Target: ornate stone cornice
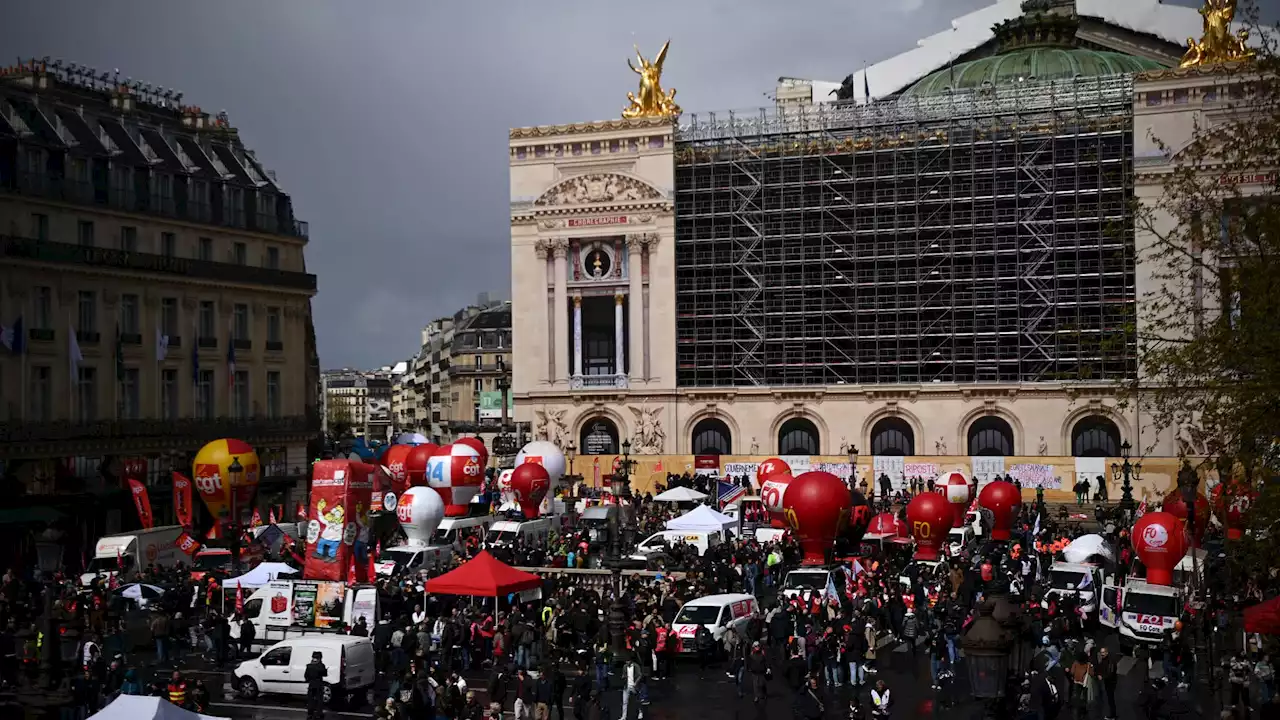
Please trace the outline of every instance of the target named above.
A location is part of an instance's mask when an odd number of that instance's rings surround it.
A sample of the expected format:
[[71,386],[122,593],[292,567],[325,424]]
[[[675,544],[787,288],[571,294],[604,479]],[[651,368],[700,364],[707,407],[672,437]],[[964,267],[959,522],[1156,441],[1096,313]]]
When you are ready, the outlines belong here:
[[634,118],[632,119],[614,119],[595,122],[588,122],[559,125],[512,128],[509,133],[509,139],[545,138],[563,135],[571,135],[590,134],[651,128],[662,128],[674,131],[675,121],[671,118]]
[[1134,79],[1136,84],[1146,81],[1170,80],[1194,78],[1202,78],[1232,73],[1240,70],[1251,64],[1247,62],[1228,62],[1208,65],[1198,65],[1151,70],[1135,74]]
[[555,258],[560,259],[566,258],[569,246],[569,241],[565,238],[551,238],[548,242]]
[[637,178],[616,173],[593,173],[567,178],[555,184],[534,201],[534,207],[543,207],[611,203],[631,203],[665,199],[665,194],[651,185]]

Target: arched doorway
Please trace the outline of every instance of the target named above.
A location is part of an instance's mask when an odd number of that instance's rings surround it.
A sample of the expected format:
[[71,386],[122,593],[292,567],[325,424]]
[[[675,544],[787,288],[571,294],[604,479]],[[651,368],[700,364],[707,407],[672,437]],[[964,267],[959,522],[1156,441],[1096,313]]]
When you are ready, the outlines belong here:
[[1012,428],[1004,419],[996,416],[985,416],[972,423],[968,433],[968,453],[972,456],[1008,456],[1014,454],[1014,438]]
[[726,423],[717,418],[704,418],[695,425],[692,431],[691,446],[693,455],[727,455],[732,454],[732,434]]
[[812,421],[805,418],[793,418],[784,422],[780,428],[778,435],[778,455],[819,455],[820,436],[817,428]]
[[874,456],[907,456],[914,455],[914,433],[909,423],[898,417],[886,417],[876,422],[871,431],[871,451]]
[[1119,430],[1114,422],[1102,416],[1089,416],[1078,421],[1072,429],[1072,455],[1076,457],[1116,457],[1121,454],[1120,447],[1121,442]]
[[614,422],[606,417],[596,417],[588,420],[582,425],[579,447],[579,452],[584,455],[615,455],[619,453],[619,437],[617,428]]

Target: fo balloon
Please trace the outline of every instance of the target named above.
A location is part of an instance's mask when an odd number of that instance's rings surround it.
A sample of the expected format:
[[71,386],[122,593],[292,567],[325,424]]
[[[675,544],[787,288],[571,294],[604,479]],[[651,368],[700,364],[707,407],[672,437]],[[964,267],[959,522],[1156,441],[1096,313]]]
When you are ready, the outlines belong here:
[[789,525],[798,539],[804,554],[803,565],[820,565],[825,562],[828,552],[833,548],[836,538],[844,532],[848,524],[851,505],[850,493],[842,480],[830,473],[815,470],[798,476],[788,485],[784,501],[784,511]]
[[769,514],[773,527],[778,528],[783,528],[787,526],[784,511],[784,500],[787,489],[793,479],[789,472],[780,472],[767,477],[761,486],[761,504]]
[[1194,534],[1190,539],[1193,547],[1199,548],[1209,523],[1210,511],[1210,501],[1204,494],[1197,492],[1194,503],[1195,515],[1195,526],[1186,525],[1189,519],[1188,509],[1180,490],[1176,489],[1163,499],[1161,509],[1179,519],[1189,529],[1194,530]]
[[510,479],[511,490],[516,500],[519,504],[523,515],[527,519],[536,519],[540,513],[540,506],[550,487],[550,476],[544,467],[535,463],[526,463],[515,468]]
[[788,463],[779,458],[769,458],[758,465],[756,469],[756,481],[757,487],[762,487],[765,482],[771,477],[775,475],[784,474],[790,476],[792,471]]
[[953,505],[953,527],[963,526],[966,513],[973,500],[972,486],[964,474],[957,470],[947,473],[944,477],[939,479],[935,485],[945,496],[948,502]]
[[913,498],[907,507],[907,522],[917,547],[914,558],[918,560],[937,561],[940,551],[952,526],[952,507],[943,496],[936,493],[920,493]]
[[[1228,479],[1219,483],[1214,489],[1212,495],[1214,514],[1225,527],[1227,540],[1237,540],[1242,538],[1247,524],[1247,513],[1259,494],[1244,481]],[[1196,523],[1202,522],[1198,518]]]
[[987,484],[979,494],[978,501],[979,506],[990,514],[991,520],[991,539],[1009,541],[1015,513],[1019,506],[1021,501],[1020,493],[1014,484],[1003,480],[997,480]]
[[1136,553],[1147,570],[1146,582],[1157,585],[1170,585],[1172,581],[1172,572],[1187,550],[1186,532],[1181,520],[1167,512],[1149,512],[1136,522],[1132,531],[1132,539]]

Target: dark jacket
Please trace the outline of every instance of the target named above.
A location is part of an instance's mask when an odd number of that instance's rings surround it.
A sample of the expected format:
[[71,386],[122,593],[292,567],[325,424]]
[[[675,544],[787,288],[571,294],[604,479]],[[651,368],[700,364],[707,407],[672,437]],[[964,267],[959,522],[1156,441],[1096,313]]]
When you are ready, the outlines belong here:
[[327,674],[327,669],[323,662],[317,659],[313,659],[306,667],[304,673],[304,680],[307,684],[309,692],[316,693],[323,691],[325,677]]

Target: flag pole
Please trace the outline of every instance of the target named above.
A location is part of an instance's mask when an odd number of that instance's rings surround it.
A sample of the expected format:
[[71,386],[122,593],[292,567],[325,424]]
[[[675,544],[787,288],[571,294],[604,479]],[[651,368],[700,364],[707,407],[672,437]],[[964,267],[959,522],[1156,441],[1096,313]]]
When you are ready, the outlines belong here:
[[[27,308],[27,302],[25,296],[20,304],[21,309],[19,318],[22,320],[20,329],[22,334],[27,337],[15,338],[15,342],[20,342],[22,350],[20,360],[20,405],[18,417],[25,421],[27,420],[27,379],[28,375],[27,360],[27,341],[29,334],[26,328],[25,312]],[[46,421],[50,418],[41,418]]]

